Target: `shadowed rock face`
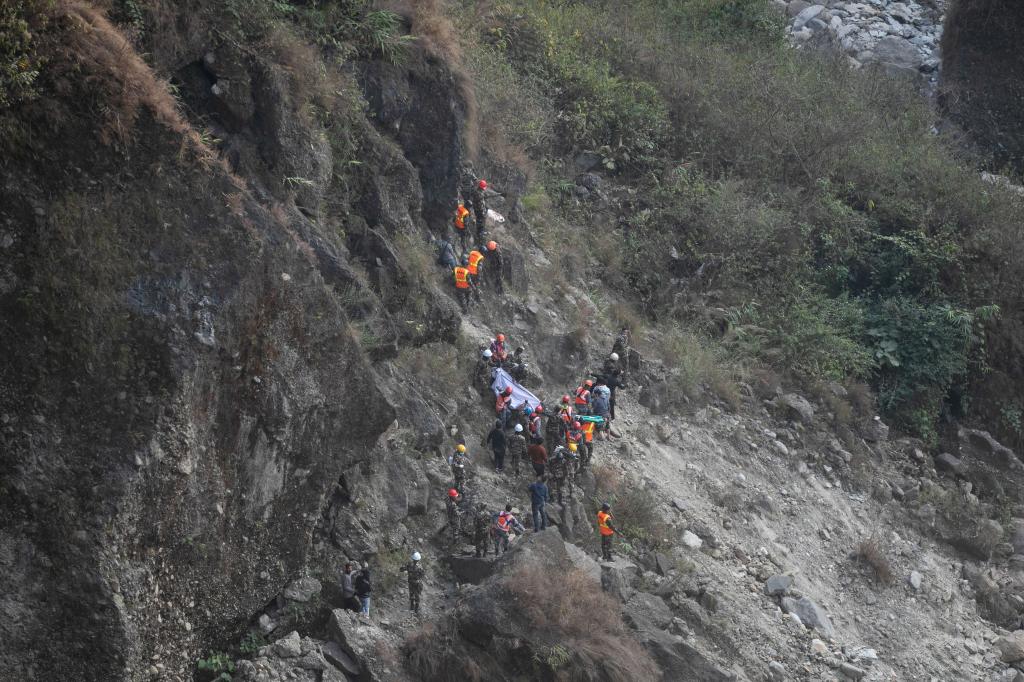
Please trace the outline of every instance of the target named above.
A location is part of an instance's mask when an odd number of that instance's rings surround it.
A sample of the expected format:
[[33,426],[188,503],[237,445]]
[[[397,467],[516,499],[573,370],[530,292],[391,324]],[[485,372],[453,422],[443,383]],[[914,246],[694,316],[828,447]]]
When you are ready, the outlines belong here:
[[957,124],[966,129],[984,153],[991,156],[995,168],[1010,166],[1019,172],[1024,170],[1024,75],[1024,5],[1014,0],[953,0],[948,8],[942,45],[943,63],[943,79],[940,101],[944,109]]

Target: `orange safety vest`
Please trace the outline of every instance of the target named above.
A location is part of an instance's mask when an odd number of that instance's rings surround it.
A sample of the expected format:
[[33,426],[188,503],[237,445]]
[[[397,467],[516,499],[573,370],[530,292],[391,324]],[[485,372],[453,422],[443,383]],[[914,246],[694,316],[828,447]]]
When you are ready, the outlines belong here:
[[600,534],[603,536],[610,536],[614,534],[614,532],[608,525],[608,521],[612,518],[611,514],[607,513],[602,510],[597,513],[597,520]]
[[589,392],[586,388],[581,386],[577,390],[575,396],[575,405],[586,405],[589,401]]
[[477,249],[470,252],[468,259],[468,267],[471,275],[477,275],[479,264],[484,260],[484,256]]
[[456,288],[461,289],[466,289],[470,288],[469,279],[469,270],[465,267],[461,266],[454,268],[455,284]]
[[465,218],[469,215],[469,211],[461,204],[459,204],[456,210],[454,224],[457,229],[464,230],[465,228]]
[[593,442],[593,436],[594,434],[595,422],[583,422],[583,432],[587,443]]
[[496,412],[500,413],[509,405],[512,399],[512,396],[499,395],[496,402]]
[[497,526],[500,531],[504,532],[508,532],[509,528],[511,515],[506,512],[501,512],[498,517],[497,522]]
[[572,408],[564,404],[560,409],[559,416],[564,422],[569,423],[573,420],[573,413]]

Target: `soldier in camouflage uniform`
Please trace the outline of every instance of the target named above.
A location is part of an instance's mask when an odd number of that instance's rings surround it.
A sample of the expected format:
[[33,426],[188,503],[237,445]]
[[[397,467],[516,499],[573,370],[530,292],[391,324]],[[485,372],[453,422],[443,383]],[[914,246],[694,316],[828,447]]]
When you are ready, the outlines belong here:
[[479,503],[473,520],[474,524],[473,529],[473,539],[475,547],[475,557],[486,557],[488,553],[490,537],[491,521],[491,516],[487,510],[486,505]]
[[455,452],[451,457],[449,461],[451,466],[454,482],[454,488],[461,494],[465,494],[465,487],[468,458],[466,454],[466,449],[464,445],[459,444]]
[[420,599],[425,571],[420,563],[421,557],[418,551],[413,553],[411,561],[400,569],[408,574],[408,584],[410,603],[410,609],[418,615],[420,611]]
[[574,443],[569,443],[567,452],[564,456],[566,473],[565,480],[565,484],[568,490],[568,496],[570,500],[574,500],[574,488],[576,477],[580,467],[580,460],[578,452],[578,446]]
[[567,454],[569,451],[565,446],[559,445],[555,449],[548,462],[548,471],[557,502],[563,504],[563,488],[565,488],[568,471],[568,458]]
[[514,428],[514,433],[508,438],[508,449],[511,459],[511,467],[515,476],[520,476],[520,462],[526,458],[526,451],[527,445],[526,440],[523,434],[524,428],[521,423],[517,423]]
[[448,491],[448,495],[446,499],[446,511],[449,530],[452,544],[457,544],[462,530],[462,522],[463,512],[460,506],[464,499],[454,487]]

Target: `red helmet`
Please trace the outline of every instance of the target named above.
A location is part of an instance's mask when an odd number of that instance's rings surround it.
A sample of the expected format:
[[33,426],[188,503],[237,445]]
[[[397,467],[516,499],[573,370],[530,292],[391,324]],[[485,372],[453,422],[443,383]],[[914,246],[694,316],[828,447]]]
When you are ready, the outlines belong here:
[[535,408],[534,413],[537,414],[542,413],[543,411],[543,405],[539,405]]
[[492,251],[496,250],[497,246],[497,242],[492,240],[487,243],[487,250]]
[[502,344],[505,340],[505,335],[500,333],[498,333],[496,338],[498,342],[502,342]]
[[581,423],[578,421],[577,421],[573,423],[573,428],[577,429],[581,429],[582,427]]
[[448,495],[449,497],[454,499],[454,498],[458,497],[459,493],[456,489],[453,488],[448,490]]
[[566,394],[565,396],[564,394],[561,400],[562,403],[568,403],[570,400],[570,396]]
[[585,387],[589,388],[593,387],[594,383],[593,381],[588,379],[589,380],[585,380],[584,385]]
[[478,184],[479,188],[482,189],[486,189],[487,187],[487,183],[485,179],[481,179]]
[[507,386],[504,390],[504,395],[508,396],[512,394],[513,390],[511,386]]

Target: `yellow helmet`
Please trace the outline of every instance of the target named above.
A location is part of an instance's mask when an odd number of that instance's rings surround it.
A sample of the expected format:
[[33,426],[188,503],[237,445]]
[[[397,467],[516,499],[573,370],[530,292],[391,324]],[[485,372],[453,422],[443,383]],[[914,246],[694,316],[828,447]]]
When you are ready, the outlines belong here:
[[577,444],[575,443],[569,443],[568,447],[572,452],[576,452],[577,450]]
[[462,444],[458,444],[456,450],[460,453],[465,453],[466,449],[465,445]]

